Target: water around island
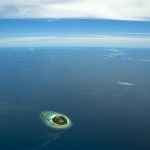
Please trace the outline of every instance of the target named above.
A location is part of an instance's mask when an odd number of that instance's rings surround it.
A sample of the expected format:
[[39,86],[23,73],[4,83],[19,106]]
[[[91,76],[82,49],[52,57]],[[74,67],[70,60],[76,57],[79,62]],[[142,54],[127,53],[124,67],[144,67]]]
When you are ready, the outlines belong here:
[[[126,48],[122,49],[110,48],[1,48],[0,51],[0,134],[0,150],[58,150],[62,149],[67,150],[124,150],[150,150],[150,85],[150,61],[145,61],[150,59],[150,49],[146,49]],[[70,117],[73,123],[73,127],[67,130],[60,131],[46,127],[41,120],[39,116],[40,112],[50,110],[62,113]],[[133,83],[133,86],[122,86],[117,82]],[[121,52],[121,57],[111,57],[117,54]]]

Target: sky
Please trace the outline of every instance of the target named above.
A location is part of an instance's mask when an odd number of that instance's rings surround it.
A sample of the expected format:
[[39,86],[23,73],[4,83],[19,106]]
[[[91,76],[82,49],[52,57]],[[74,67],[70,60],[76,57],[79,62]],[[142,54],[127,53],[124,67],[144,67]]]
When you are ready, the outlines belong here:
[[31,47],[46,46],[91,46],[102,47],[106,46],[111,47],[150,47],[150,0],[31,0],[0,0],[0,47],[4,47],[27,46]]

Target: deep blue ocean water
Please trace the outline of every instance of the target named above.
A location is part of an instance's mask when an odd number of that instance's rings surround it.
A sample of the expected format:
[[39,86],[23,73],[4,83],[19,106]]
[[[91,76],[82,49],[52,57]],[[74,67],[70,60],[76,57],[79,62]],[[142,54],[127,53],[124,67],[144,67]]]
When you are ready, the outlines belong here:
[[[0,150],[78,150],[150,150],[150,49],[122,48],[116,50],[115,48],[31,48],[1,48],[0,51]],[[39,118],[39,113],[46,110],[50,110],[66,114],[70,117],[73,123],[73,127],[68,130],[58,130],[47,128]],[[132,83],[133,85],[119,85],[118,81]],[[120,57],[113,57],[113,55],[119,53]]]

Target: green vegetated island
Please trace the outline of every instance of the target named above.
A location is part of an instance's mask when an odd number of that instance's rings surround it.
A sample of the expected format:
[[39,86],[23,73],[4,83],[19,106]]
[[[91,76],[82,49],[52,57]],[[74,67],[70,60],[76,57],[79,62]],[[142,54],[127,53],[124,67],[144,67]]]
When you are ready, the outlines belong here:
[[45,124],[46,126],[57,129],[67,129],[71,127],[72,127],[72,123],[69,117],[63,114],[52,111],[45,111],[40,113],[40,117]]

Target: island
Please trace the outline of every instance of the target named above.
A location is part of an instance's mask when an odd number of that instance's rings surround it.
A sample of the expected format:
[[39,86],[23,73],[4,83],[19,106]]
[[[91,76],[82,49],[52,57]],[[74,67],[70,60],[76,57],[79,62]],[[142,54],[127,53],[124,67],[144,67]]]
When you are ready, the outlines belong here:
[[40,113],[40,117],[42,121],[43,121],[45,125],[51,128],[60,129],[67,129],[71,127],[72,127],[72,122],[69,117],[63,114],[52,111],[44,111]]
[[118,82],[119,85],[128,86],[133,86],[135,84],[132,83],[121,81]]

